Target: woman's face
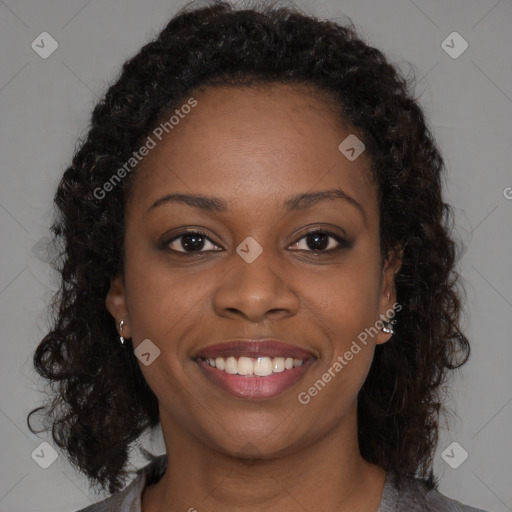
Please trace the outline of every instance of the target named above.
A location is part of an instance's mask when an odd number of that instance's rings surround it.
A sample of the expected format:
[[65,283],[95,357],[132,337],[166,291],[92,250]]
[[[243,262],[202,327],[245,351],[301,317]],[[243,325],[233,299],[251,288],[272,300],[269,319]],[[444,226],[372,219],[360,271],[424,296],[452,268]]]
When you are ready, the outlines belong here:
[[[125,277],[113,280],[106,304],[117,321],[125,320],[123,332],[143,354],[139,367],[158,399],[164,432],[184,432],[210,447],[228,454],[242,454],[248,445],[262,456],[277,456],[299,449],[342,427],[355,430],[357,395],[369,370],[376,343],[386,342],[390,335],[372,328],[394,304],[393,278],[398,266],[397,258],[381,262],[377,192],[370,180],[369,160],[364,152],[352,161],[337,148],[352,132],[343,126],[330,105],[303,88],[278,85],[268,88],[209,88],[192,95],[198,103],[159,141],[142,161],[134,180],[126,210]],[[290,370],[290,358],[304,361]],[[202,358],[214,359],[215,368]],[[236,340],[243,342],[219,345]]]

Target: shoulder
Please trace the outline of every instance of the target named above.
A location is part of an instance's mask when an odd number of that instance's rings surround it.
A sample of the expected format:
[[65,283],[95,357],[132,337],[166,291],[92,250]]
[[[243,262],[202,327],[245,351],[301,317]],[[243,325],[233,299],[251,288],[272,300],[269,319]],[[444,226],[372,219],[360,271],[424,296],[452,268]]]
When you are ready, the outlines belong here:
[[456,500],[449,498],[435,489],[429,489],[425,483],[418,479],[403,479],[399,485],[396,484],[392,474],[388,473],[384,489],[382,502],[378,512],[485,512],[484,510],[466,505]]
[[141,508],[140,499],[144,485],[144,478],[141,472],[123,491],[119,492],[98,503],[89,506],[77,512],[112,512],[116,511],[123,512],[140,512]]
[[113,495],[102,501],[82,509],[76,512],[141,512],[141,497],[145,486],[155,482],[162,476],[165,471],[167,463],[167,459],[165,455],[163,456],[155,457],[148,465],[138,471],[136,476],[128,486],[122,491]]

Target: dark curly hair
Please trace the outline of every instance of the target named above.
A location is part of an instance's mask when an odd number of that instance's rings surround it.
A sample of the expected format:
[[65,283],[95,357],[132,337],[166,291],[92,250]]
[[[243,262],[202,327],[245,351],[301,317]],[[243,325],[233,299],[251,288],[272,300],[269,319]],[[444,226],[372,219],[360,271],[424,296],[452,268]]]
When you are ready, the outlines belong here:
[[33,360],[38,373],[49,381],[53,393],[46,403],[29,414],[40,413],[44,419],[42,429],[51,429],[54,443],[67,451],[70,461],[89,477],[91,483],[116,493],[126,480],[129,450],[145,430],[159,424],[158,401],[144,379],[132,351],[120,346],[114,320],[104,305],[111,278],[123,273],[124,210],[128,188],[136,169],[109,192],[106,199],[94,192],[105,185],[152,131],[189,93],[203,86],[285,84],[310,86],[313,90],[335,99],[335,112],[364,141],[379,199],[381,248],[384,256],[393,248],[403,248],[403,262],[395,281],[398,302],[402,305],[395,334],[388,343],[377,346],[371,368],[357,400],[360,453],[367,460],[402,477],[424,478],[432,487],[438,486],[432,468],[440,415],[445,409],[447,371],[463,365],[469,356],[469,344],[460,327],[462,295],[456,264],[458,255],[451,233],[453,225],[452,209],[441,198],[444,163],[417,99],[410,90],[411,82],[381,52],[365,43],[351,22],[345,26],[305,14],[295,7],[261,4],[236,8],[225,1],[214,1],[204,6],[185,6],[155,38],[124,64],[120,76],[93,110],[90,130],[61,179],[54,201],[58,212],[51,231],[62,249],[56,265],[62,280],[52,302],[52,328],[37,347]]

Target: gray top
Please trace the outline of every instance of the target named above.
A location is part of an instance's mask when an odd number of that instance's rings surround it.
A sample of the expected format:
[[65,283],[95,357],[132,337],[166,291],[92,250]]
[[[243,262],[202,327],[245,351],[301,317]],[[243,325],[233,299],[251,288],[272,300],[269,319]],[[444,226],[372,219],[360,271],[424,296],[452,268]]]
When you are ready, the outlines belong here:
[[[404,481],[399,489],[394,485],[392,472],[387,472],[382,499],[377,512],[486,512],[481,509],[470,507],[445,496],[436,490],[429,490],[421,480],[414,480]],[[162,455],[143,468],[139,470],[135,479],[122,491],[99,503],[90,506],[77,512],[141,512],[141,496],[145,486],[157,482],[165,471],[167,463],[166,455]]]

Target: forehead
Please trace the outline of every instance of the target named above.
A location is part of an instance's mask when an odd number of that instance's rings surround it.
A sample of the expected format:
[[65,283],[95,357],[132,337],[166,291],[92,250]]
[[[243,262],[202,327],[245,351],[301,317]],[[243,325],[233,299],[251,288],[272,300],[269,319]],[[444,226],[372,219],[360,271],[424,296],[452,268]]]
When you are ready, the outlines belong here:
[[[197,102],[193,108],[183,110],[169,131],[159,139],[151,134],[156,144],[139,166],[133,184],[134,196],[146,202],[158,199],[159,195],[176,191],[193,192],[224,197],[233,203],[242,195],[248,200],[259,200],[260,204],[298,193],[339,186],[362,202],[376,201],[375,191],[370,178],[370,162],[364,152],[355,161],[350,161],[339,149],[340,143],[355,132],[338,114],[340,108],[329,96],[313,87],[298,85],[273,85],[252,87],[206,87],[193,92],[183,100],[183,106],[191,97]],[[163,121],[171,117],[172,111]]]

